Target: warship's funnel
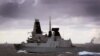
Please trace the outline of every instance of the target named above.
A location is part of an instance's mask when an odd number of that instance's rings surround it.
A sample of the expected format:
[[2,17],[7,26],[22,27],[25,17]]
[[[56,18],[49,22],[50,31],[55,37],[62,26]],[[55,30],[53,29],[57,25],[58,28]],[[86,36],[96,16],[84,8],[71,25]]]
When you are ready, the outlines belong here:
[[33,30],[34,34],[42,34],[40,23],[38,19],[35,19],[34,28]]

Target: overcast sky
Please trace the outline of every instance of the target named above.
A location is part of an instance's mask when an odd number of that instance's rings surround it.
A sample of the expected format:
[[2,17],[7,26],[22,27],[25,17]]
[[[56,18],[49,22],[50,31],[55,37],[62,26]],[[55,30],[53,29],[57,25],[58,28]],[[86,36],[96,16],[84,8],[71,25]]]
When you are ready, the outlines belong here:
[[100,0],[0,0],[0,42],[4,43],[5,42],[15,43],[18,42],[25,41],[29,35],[26,33],[31,31],[33,26],[34,20],[36,18],[40,19],[42,30],[43,32],[47,32],[48,30],[48,19],[50,15],[52,19],[52,26],[54,27],[58,27],[60,28],[60,32],[63,38],[67,39],[70,38],[72,39],[72,42],[77,43],[82,43],[89,42],[94,36],[99,38],[98,34],[100,29],[99,30],[100,26]]

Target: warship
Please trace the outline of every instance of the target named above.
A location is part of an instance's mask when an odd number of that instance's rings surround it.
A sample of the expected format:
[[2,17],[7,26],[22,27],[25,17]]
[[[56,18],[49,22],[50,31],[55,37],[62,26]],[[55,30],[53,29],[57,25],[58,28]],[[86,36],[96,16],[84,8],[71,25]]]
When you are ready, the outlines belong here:
[[33,30],[31,33],[32,36],[28,38],[26,43],[24,42],[20,44],[20,48],[17,50],[23,50],[27,52],[58,52],[63,51],[66,49],[64,48],[69,48],[73,46],[71,40],[72,39],[66,40],[64,40],[61,36],[59,30],[59,28],[52,28],[51,25],[51,19],[49,19],[49,29],[48,34],[43,34],[42,29],[41,31],[41,26],[39,20],[40,19],[35,19]]
[[61,36],[59,30],[59,28],[51,28],[51,18],[49,21],[49,29],[48,34],[43,34],[43,30],[42,32],[41,27],[39,20],[40,19],[35,19],[33,30],[31,33],[32,36],[28,38],[26,42],[23,42],[19,44],[15,43],[17,44],[10,44],[6,43],[4,44],[0,44],[0,56],[84,56],[89,55],[87,56],[91,55],[91,53],[96,56],[98,55],[100,56],[99,54],[100,50],[100,44],[94,44],[93,42],[94,40],[92,39],[90,43],[82,44],[75,44],[71,42],[71,39],[67,40],[64,40]]

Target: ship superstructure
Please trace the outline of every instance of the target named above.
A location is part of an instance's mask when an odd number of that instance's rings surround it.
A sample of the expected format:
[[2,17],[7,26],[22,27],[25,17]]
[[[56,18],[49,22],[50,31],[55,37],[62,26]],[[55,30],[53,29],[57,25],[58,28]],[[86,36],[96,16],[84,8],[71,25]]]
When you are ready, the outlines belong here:
[[60,48],[65,48],[72,47],[72,44],[70,39],[68,40],[64,40],[61,36],[59,30],[59,28],[51,28],[51,18],[49,21],[49,30],[48,34],[43,35],[43,33],[41,29],[41,25],[40,24],[39,19],[35,19],[33,30],[31,34],[32,34],[32,37],[27,39],[27,43],[22,43],[22,47],[23,45],[22,49],[27,51],[30,52],[47,52],[51,51],[49,52],[56,51]]

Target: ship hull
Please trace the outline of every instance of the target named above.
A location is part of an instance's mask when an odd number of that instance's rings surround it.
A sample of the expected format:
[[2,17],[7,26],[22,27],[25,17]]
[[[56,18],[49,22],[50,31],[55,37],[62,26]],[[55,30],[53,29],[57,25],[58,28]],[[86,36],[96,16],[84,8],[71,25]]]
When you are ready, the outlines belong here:
[[26,50],[26,51],[31,53],[38,52],[36,53],[41,52],[66,52],[66,49],[71,49],[69,48],[57,48],[45,47],[26,47],[28,48],[24,48],[21,50]]

